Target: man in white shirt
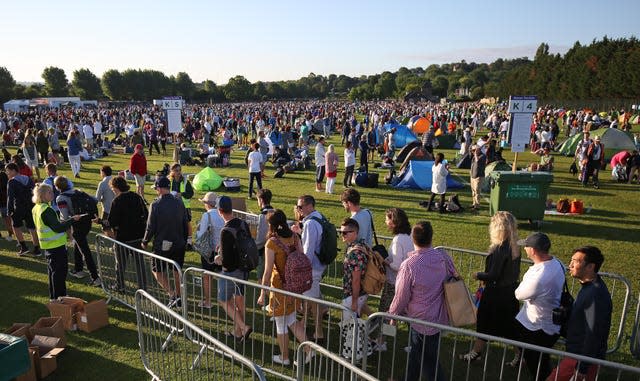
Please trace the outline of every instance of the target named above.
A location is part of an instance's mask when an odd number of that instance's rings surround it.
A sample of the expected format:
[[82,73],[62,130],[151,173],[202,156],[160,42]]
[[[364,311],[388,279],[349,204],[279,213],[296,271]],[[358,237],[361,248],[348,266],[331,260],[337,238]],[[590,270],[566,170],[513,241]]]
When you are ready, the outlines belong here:
[[87,150],[90,154],[92,149],[94,141],[93,128],[89,123],[88,120],[82,127],[82,131],[85,139],[85,144]]
[[[518,341],[550,348],[554,346],[559,336],[560,326],[553,323],[553,309],[559,306],[565,278],[565,269],[561,262],[549,254],[551,243],[547,235],[539,232],[531,233],[525,240],[518,241],[519,245],[523,246],[527,256],[535,263],[525,273],[521,282],[515,291],[515,296],[519,301],[523,301],[523,305],[516,317],[518,324],[519,337]],[[543,354],[529,350],[524,350],[522,356],[530,373],[534,377],[538,376],[538,380],[543,380],[551,373],[551,366],[548,354]],[[515,361],[510,364],[517,366],[519,362]]]
[[369,247],[372,247],[373,240],[372,223],[372,213],[367,209],[361,208],[360,203],[361,195],[355,188],[347,188],[342,192],[341,199],[342,204],[346,211],[350,213],[350,217],[358,222],[359,227],[358,232],[357,241],[361,241]]
[[251,199],[253,194],[253,180],[255,179],[257,183],[258,190],[262,189],[262,177],[261,166],[263,157],[260,151],[260,143],[254,143],[253,147],[253,151],[249,154],[247,159],[249,174],[249,190],[248,199]]
[[95,138],[101,137],[103,128],[103,126],[99,119],[95,119],[93,125],[93,133]]
[[316,184],[316,192],[320,192],[324,190],[322,186],[325,174],[325,150],[324,146],[325,138],[324,136],[320,136],[316,145],[314,158],[316,166],[316,178],[315,176]]

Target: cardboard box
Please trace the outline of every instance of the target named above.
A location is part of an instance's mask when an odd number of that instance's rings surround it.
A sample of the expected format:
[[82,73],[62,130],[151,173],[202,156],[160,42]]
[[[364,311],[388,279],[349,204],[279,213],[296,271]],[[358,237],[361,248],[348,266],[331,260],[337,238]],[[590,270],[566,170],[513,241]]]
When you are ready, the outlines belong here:
[[36,351],[36,354],[34,358],[35,368],[38,379],[43,379],[55,371],[57,367],[57,356],[64,351],[64,347],[60,347],[60,339],[56,337],[52,337],[37,335],[35,335],[30,347]]
[[5,334],[7,334],[18,337],[26,337],[28,342],[29,342],[34,338],[30,331],[31,324],[27,323],[14,323],[11,327],[4,331]]
[[41,317],[30,329],[35,341],[35,335],[52,337],[61,339],[57,344],[60,348],[64,348],[66,345],[66,337],[64,328],[60,317]]
[[47,306],[50,312],[51,317],[61,317],[64,329],[69,330],[77,330],[76,315],[81,310],[83,305],[87,302],[82,299],[71,297],[62,297],[57,300],[48,303]]
[[83,306],[83,310],[77,314],[77,324],[79,329],[85,332],[92,332],[109,324],[108,311],[108,307],[105,299],[100,299],[86,304]]
[[33,347],[28,348],[31,366],[29,370],[25,373],[15,378],[15,381],[36,381],[37,379],[36,375],[35,360],[36,362],[37,349]]

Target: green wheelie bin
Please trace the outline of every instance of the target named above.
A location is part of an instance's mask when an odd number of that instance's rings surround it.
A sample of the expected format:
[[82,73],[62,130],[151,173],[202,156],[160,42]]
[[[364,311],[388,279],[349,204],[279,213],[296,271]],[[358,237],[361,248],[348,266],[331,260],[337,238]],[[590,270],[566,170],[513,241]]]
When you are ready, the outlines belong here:
[[491,188],[490,195],[490,215],[494,215],[498,211],[510,211],[518,220],[527,220],[533,225],[539,228],[544,215],[549,185],[553,180],[553,175],[548,172],[522,172],[500,171],[495,171],[491,173],[490,184]]

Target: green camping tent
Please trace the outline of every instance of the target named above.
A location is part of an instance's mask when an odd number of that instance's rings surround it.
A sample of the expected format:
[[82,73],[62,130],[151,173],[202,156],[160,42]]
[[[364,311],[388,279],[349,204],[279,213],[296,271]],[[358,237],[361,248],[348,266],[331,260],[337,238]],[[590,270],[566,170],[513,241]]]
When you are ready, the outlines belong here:
[[[613,155],[623,150],[634,150],[635,148],[632,137],[627,133],[615,128],[601,128],[590,132],[590,136],[593,140],[596,136],[601,136],[601,142],[604,146],[605,156],[605,160],[610,160]],[[579,143],[583,137],[583,133],[578,133],[564,142],[559,149],[559,153],[565,156],[573,156]]]
[[212,191],[217,189],[221,186],[223,181],[222,177],[217,174],[211,167],[206,167],[197,174],[196,174],[192,182],[194,188],[198,191]]

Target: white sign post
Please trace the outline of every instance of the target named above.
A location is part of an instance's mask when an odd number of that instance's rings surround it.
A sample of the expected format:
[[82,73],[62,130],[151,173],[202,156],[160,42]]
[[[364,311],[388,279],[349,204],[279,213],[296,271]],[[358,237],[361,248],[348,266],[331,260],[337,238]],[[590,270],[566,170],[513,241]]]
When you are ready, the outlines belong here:
[[154,101],[154,104],[159,104],[162,108],[166,110],[167,124],[167,128],[168,132],[174,134],[173,140],[174,142],[174,161],[179,162],[178,143],[178,135],[182,130],[182,114],[181,114],[184,102],[181,97],[165,97],[163,100]]
[[511,151],[515,153],[512,169],[515,173],[517,166],[518,152],[525,152],[525,146],[529,143],[530,133],[530,128],[532,121],[532,116],[537,110],[537,96],[510,96],[508,108],[510,115],[509,141],[511,145]]

